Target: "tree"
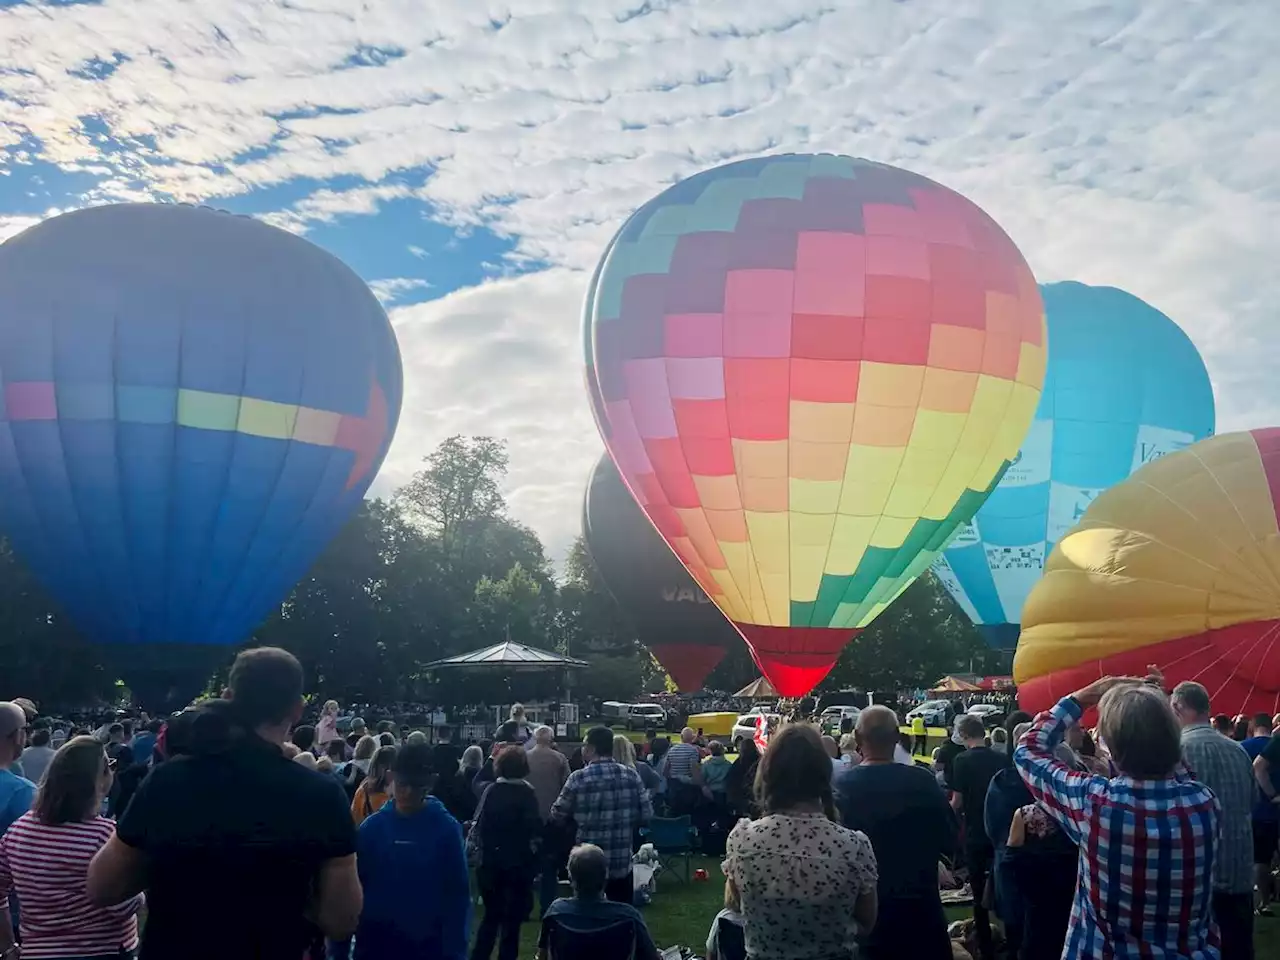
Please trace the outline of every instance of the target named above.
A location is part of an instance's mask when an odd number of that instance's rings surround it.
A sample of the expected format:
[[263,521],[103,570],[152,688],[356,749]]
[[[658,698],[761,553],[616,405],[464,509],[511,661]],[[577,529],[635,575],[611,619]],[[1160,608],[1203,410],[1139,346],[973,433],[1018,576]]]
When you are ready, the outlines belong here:
[[632,655],[638,648],[637,636],[604,584],[586,548],[584,537],[580,536],[574,540],[566,561],[565,577],[559,591],[559,617],[558,628],[562,652],[575,656],[600,655]]
[[821,686],[824,691],[851,688],[869,691],[890,691],[902,686],[927,686],[945,674],[965,669],[972,658],[983,656],[986,648],[979,635],[933,575],[926,573],[917,580],[856,638],[844,648],[836,665]]
[[49,701],[73,705],[89,705],[101,699],[112,699],[116,696],[115,677],[104,665],[103,650],[83,637],[14,553],[7,540],[0,540],[0,660],[4,665],[0,687],[0,697],[7,699],[24,696],[43,704]]
[[476,584],[474,593],[473,624],[488,639],[506,638],[538,648],[545,648],[552,645],[549,632],[554,622],[554,608],[550,595],[554,588],[544,594],[544,584],[517,562],[503,578],[497,580],[484,577]]
[[500,487],[509,463],[505,443],[491,437],[454,435],[443,441],[439,447],[425,458],[426,468],[420,471],[395,494],[394,501],[410,518],[423,524],[426,530],[441,541],[450,555],[468,527],[479,521],[491,521],[505,516],[506,506]]

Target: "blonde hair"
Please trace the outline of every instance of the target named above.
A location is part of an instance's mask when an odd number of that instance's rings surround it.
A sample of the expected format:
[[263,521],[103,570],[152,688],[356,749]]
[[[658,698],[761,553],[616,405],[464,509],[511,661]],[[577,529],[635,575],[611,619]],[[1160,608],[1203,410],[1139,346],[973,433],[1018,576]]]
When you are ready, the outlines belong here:
[[510,719],[520,722],[525,720],[525,709],[524,705],[520,703],[512,704],[510,711]]
[[847,753],[852,753],[857,751],[857,739],[854,733],[850,733],[842,736],[839,743],[840,750],[842,754]]
[[634,744],[626,737],[618,733],[613,739],[613,755],[616,762],[628,767],[635,768],[636,762]]
[[726,878],[723,903],[725,909],[741,912],[741,896],[736,886],[730,878]]
[[316,758],[309,752],[301,752],[293,758],[293,762],[297,763],[312,770],[316,770],[318,766]]
[[329,756],[323,756],[316,761],[315,768],[318,772],[327,773],[332,773],[334,768],[333,762]]
[[323,713],[336,713],[339,709],[338,701],[330,699],[323,704]]
[[366,735],[357,742],[354,752],[354,759],[359,760],[371,759],[378,748],[380,742],[376,738],[370,735]]

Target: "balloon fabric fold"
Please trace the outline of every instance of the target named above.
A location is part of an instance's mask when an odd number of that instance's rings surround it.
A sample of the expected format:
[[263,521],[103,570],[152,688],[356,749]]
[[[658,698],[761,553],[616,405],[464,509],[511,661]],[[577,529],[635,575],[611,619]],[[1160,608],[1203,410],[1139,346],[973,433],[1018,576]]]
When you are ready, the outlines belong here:
[[43,221],[0,246],[0,524],[22,557],[91,640],[124,649],[132,673],[163,676],[167,655],[191,663],[190,647],[221,648],[242,642],[292,587],[363,497],[390,444],[401,405],[401,366],[390,322],[367,286],[339,260],[309,242],[256,220],[187,205],[125,204],[84,209]]
[[1170,685],[1187,679],[1203,683],[1212,698],[1214,712],[1231,715],[1280,712],[1280,427],[1216,436],[1152,462],[1094,500],[1077,525],[1062,538],[1047,561],[1044,576],[1027,599],[1014,670],[1023,708],[1039,710],[1103,675],[1143,675],[1148,664],[1158,664]]
[[963,527],[932,569],[993,648],[1012,650],[1017,644],[1022,607],[1055,543],[1078,521],[1093,498],[1150,461],[1212,435],[1214,426],[1214,401],[1210,379],[1198,351],[1181,328],[1161,312],[1120,289],[1067,282],[1041,286],[1047,321],[1049,349],[1044,386],[1035,418],[1017,458],[971,522]]
[[1044,313],[1034,278],[1014,244],[986,214],[952,190],[898,168],[842,156],[783,155],[729,163],[677,183],[632,215],[611,242],[592,281],[584,316],[589,389],[602,437],[639,505],[694,578],[745,637],[761,670],[785,697],[806,694],[827,674],[842,647],[923,572],[960,524],[970,519],[1016,454],[1038,402],[1045,364]]

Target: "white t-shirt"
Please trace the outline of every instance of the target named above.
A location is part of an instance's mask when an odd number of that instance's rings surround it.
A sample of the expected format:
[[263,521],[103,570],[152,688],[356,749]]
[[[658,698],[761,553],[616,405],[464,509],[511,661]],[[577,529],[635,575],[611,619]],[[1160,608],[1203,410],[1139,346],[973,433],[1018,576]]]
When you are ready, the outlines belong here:
[[911,755],[907,751],[900,743],[895,745],[894,758],[894,762],[905,765],[914,766],[915,762]]

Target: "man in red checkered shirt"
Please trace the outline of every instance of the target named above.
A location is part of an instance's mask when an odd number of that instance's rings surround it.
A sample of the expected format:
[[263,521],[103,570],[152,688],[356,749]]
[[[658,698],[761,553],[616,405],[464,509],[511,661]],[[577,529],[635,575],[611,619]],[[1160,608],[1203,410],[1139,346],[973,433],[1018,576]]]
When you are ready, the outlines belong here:
[[[1014,762],[1031,792],[1080,849],[1077,888],[1061,960],[1121,960],[1156,957],[1166,960],[1220,960],[1219,936],[1211,911],[1213,868],[1221,830],[1221,808],[1212,791],[1192,778],[1183,765],[1179,725],[1162,690],[1162,678],[1154,671],[1147,684],[1131,678],[1104,678],[1059,701],[1050,711],[1040,714],[1016,747]],[[1109,778],[1072,769],[1054,753],[1085,710],[1097,705],[1100,737],[1110,751],[1117,775]]]

